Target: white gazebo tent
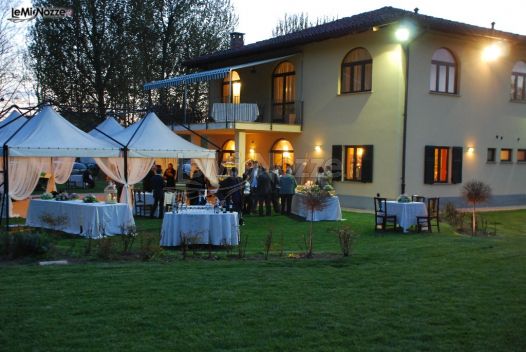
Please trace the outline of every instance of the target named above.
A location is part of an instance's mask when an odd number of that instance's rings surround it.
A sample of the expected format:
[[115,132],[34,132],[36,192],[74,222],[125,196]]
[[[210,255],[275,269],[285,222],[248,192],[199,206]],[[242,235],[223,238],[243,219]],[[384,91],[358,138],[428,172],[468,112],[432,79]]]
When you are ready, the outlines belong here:
[[104,173],[113,179],[124,184],[125,189],[122,193],[121,202],[126,202],[131,205],[131,196],[129,186],[139,182],[143,179],[151,168],[156,158],[180,159],[185,158],[192,159],[214,187],[218,185],[217,177],[216,154],[214,150],[205,149],[185,140],[177,135],[160,120],[155,113],[151,113],[119,133],[111,135],[114,145],[124,145],[124,158],[108,158],[102,159],[96,158],[96,162]]
[[[102,122],[89,132],[88,134],[96,138],[103,139],[107,138],[105,136],[110,136],[119,132],[126,129],[116,121],[114,117],[108,115],[103,122]],[[90,157],[82,157],[79,162],[86,163],[95,163],[94,159]]]
[[30,196],[37,184],[41,173],[45,172],[51,175],[48,184],[48,190],[56,189],[55,183],[63,183],[67,181],[70,175],[75,157],[118,157],[121,152],[120,148],[110,143],[91,136],[77,128],[62,117],[49,106],[45,106],[35,116],[19,125],[16,130],[4,128],[0,130],[0,142],[3,146],[3,167],[0,181],[3,185],[4,193],[10,196],[4,198],[19,200],[25,199]]

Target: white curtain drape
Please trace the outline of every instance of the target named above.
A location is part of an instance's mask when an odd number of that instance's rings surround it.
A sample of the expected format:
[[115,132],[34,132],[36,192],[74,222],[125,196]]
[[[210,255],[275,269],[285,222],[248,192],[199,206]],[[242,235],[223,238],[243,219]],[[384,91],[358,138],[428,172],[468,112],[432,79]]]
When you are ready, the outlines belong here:
[[120,157],[118,158],[95,158],[95,161],[102,171],[109,177],[115,181],[123,184],[123,189],[120,201],[122,203],[127,203],[131,208],[133,207],[130,186],[139,182],[144,178],[151,168],[154,162],[154,158],[128,158],[128,183],[125,179],[124,158]]
[[203,173],[213,187],[218,187],[219,185],[218,179],[217,176],[218,173],[217,168],[217,164],[215,159],[192,159],[192,163],[193,161]]
[[[9,205],[9,216],[12,216],[12,208],[11,199],[20,200],[28,198],[35,188],[39,180],[40,175],[45,166],[45,159],[36,157],[9,157],[9,195],[8,199]],[[4,175],[3,172],[0,176],[0,183],[4,183]],[[0,160],[3,170],[3,158],[0,158]],[[0,191],[4,191],[3,185]]]
[[46,192],[50,192],[57,191],[56,184],[62,184],[66,182],[69,178],[71,174],[75,158],[71,157],[59,157],[55,158],[50,158],[46,166],[45,172],[50,174],[46,188]]

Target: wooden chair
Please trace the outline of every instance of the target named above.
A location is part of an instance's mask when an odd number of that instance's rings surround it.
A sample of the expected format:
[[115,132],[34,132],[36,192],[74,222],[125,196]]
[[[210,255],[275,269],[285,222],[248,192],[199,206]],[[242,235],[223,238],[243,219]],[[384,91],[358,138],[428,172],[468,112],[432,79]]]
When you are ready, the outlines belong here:
[[[432,226],[436,226],[439,233],[440,232],[439,221],[440,223],[439,216],[439,198],[435,197],[436,198],[427,198],[427,216],[417,216],[417,228],[418,232],[421,232],[423,228],[427,228],[428,232],[432,232]],[[435,222],[433,225],[433,221]]]
[[386,198],[374,197],[375,213],[375,231],[381,230],[383,231],[387,230],[387,226],[391,223],[393,227],[393,231],[396,231],[397,219],[396,215],[387,215],[387,202]]
[[423,196],[416,195],[412,195],[411,197],[411,201],[414,202],[421,202],[425,203],[426,202],[426,198]]

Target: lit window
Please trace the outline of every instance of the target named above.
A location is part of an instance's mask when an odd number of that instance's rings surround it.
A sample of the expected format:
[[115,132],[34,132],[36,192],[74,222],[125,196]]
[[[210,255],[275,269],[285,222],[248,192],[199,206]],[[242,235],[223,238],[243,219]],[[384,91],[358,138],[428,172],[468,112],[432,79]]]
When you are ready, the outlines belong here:
[[500,152],[500,161],[503,162],[511,162],[512,160],[512,149],[501,149]]
[[371,91],[372,83],[372,59],[368,51],[363,48],[357,48],[350,51],[343,60],[341,66],[341,93],[347,93]]
[[526,149],[519,149],[517,152],[517,162],[526,162]]
[[273,105],[272,116],[273,120],[281,121],[285,121],[293,115],[295,114],[295,69],[293,64],[289,62],[281,62],[275,69],[272,76],[272,107]]
[[239,74],[235,71],[231,71],[231,74],[224,78],[222,85],[222,99],[223,103],[230,103],[239,104],[240,100],[241,82]]
[[455,59],[451,52],[444,48],[436,50],[432,57],[430,75],[430,91],[444,93],[453,94],[457,94],[457,64]]
[[496,148],[488,148],[487,151],[487,162],[495,162],[496,160]]
[[434,152],[434,183],[448,183],[449,167],[449,148],[437,147]]
[[518,61],[514,66],[512,70],[511,79],[511,100],[522,101],[526,101],[526,63],[523,61]]

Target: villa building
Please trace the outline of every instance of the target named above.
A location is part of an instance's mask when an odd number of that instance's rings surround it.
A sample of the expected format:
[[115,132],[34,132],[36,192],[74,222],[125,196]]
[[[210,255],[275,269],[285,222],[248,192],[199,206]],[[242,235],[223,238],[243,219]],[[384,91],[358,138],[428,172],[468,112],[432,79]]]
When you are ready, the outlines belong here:
[[[332,165],[335,187],[343,207],[372,208],[372,198],[378,193],[387,198],[395,198],[401,193],[440,197],[458,203],[463,182],[474,179],[489,183],[493,189],[492,205],[526,205],[526,37],[518,35],[428,16],[390,7],[385,8],[345,18],[282,36],[247,45],[243,45],[243,33],[231,33],[231,49],[194,59],[187,65],[202,72],[145,84],[145,89],[154,89],[202,81],[209,81],[209,114],[204,120],[188,122],[187,127],[222,148],[221,160],[233,159],[243,171],[247,159],[257,159],[266,166],[290,164],[301,183],[314,176],[318,166]],[[191,134],[192,141],[201,145],[199,135]],[[182,126],[178,132],[189,134]]]

